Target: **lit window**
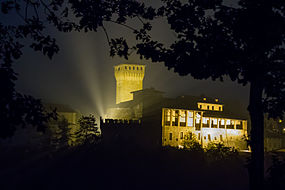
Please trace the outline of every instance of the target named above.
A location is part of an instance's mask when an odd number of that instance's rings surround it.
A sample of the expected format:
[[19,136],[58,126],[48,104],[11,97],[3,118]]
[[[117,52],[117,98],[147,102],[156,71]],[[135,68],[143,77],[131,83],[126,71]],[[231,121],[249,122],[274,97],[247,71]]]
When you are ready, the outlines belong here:
[[172,114],[172,126],[178,126],[178,119],[179,111],[177,110],[175,111],[173,111]]
[[231,121],[230,120],[226,120],[226,125],[230,125]]
[[204,96],[203,100],[206,101],[206,98]]
[[221,125],[225,125],[225,120],[223,118],[221,121]]
[[165,125],[170,126],[171,112],[171,110],[167,109],[165,112]]
[[193,127],[193,112],[187,111],[187,126]]
[[217,119],[213,119],[213,124],[216,125],[217,125]]
[[180,110],[180,125],[181,127],[185,127],[186,125],[186,111],[182,110]]
[[181,111],[180,109],[180,122],[185,122],[186,121],[185,119],[186,115],[185,117],[185,111]]

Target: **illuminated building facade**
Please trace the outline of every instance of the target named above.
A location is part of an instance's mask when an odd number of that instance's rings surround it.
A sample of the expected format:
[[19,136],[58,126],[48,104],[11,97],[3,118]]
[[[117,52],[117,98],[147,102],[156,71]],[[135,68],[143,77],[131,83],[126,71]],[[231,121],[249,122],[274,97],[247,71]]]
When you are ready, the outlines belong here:
[[[106,132],[105,136],[118,136],[117,134],[121,132],[121,136],[131,136],[141,142],[143,146],[147,145],[156,147],[161,146],[166,146],[179,147],[183,146],[184,137],[188,134],[192,134],[196,136],[198,141],[205,147],[210,142],[222,142],[228,146],[234,146],[241,149],[247,148],[246,142],[247,134],[247,120],[229,113],[229,111],[224,109],[224,105],[217,99],[213,99],[208,97],[182,96],[175,98],[168,98],[163,96],[163,92],[151,88],[143,89],[143,80],[145,72],[145,65],[121,64],[114,67],[116,82],[116,104],[113,108],[109,108],[104,118],[105,123],[101,121],[102,136]],[[134,129],[134,125],[137,125],[137,129]],[[116,135],[113,132],[116,131]]]
[[[208,110],[199,107],[202,103],[198,102],[198,109],[189,109],[167,108],[162,108],[162,146],[167,146],[178,147],[182,148],[185,138],[195,137],[202,146],[205,147],[212,142],[223,142],[226,146],[230,146],[242,149],[246,149],[247,147],[245,140],[247,136],[247,121],[243,119],[239,119],[232,117],[226,115],[222,113],[224,111],[217,111],[223,109],[223,105],[210,103],[203,103]],[[218,112],[220,113],[213,113]]]
[[128,101],[133,100],[133,96],[132,92],[144,89],[143,88],[143,82],[145,70],[145,65],[131,64],[121,64],[114,67],[114,71],[116,80],[116,104],[120,104],[119,103]]

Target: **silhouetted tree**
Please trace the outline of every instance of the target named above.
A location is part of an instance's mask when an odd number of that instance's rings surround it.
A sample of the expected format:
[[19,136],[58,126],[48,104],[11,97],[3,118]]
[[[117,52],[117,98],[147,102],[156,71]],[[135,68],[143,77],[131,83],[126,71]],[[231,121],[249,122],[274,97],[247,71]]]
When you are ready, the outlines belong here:
[[[41,33],[44,30],[43,23],[38,20],[35,14],[29,16],[20,14],[20,5],[17,1],[1,1],[1,20],[4,14],[8,14],[12,11],[22,19],[24,23],[18,24],[15,20],[10,23],[0,20],[0,84],[1,88],[0,99],[0,138],[5,138],[13,136],[17,126],[21,126],[31,125],[36,126],[38,130],[43,131],[45,128],[46,124],[50,118],[55,118],[55,112],[46,112],[40,100],[36,99],[31,96],[23,95],[15,90],[15,82],[17,79],[17,74],[14,72],[12,64],[15,60],[19,59],[22,55],[22,48],[25,46],[20,41],[27,38],[33,39],[30,46],[36,50],[39,50],[46,54],[51,58],[54,53],[58,51],[58,49],[54,42],[56,41],[47,35],[46,36]],[[24,1],[34,7],[38,6],[32,1]]]
[[56,148],[63,148],[68,146],[68,141],[69,141],[71,136],[70,131],[68,120],[64,117],[63,117],[53,122],[53,125],[48,128],[50,137],[50,144]]
[[96,121],[96,119],[93,114],[92,116],[91,114],[88,116],[83,116],[78,120],[79,126],[79,128],[75,135],[77,139],[80,143],[85,145],[87,144],[89,145],[98,142],[100,133],[99,133]]
[[223,80],[224,76],[228,76],[234,81],[243,85],[250,84],[250,94],[248,110],[250,115],[251,121],[250,143],[252,150],[252,157],[249,169],[251,189],[262,189],[264,177],[264,113],[268,113],[270,117],[282,117],[284,113],[285,92],[285,50],[284,46],[285,38],[285,2],[278,0],[274,1],[258,0],[239,0],[236,5],[231,6],[224,4],[222,0],[205,1],[195,0],[184,2],[177,0],[164,0],[164,5],[159,9],[158,14],[167,18],[172,30],[176,33],[177,37],[175,42],[167,46],[151,39],[150,35],[146,35],[139,38],[140,41],[136,46],[138,54],[155,62],[164,62],[169,69],[174,68],[173,70],[181,75],[190,75],[197,79],[206,79],[210,78]]
[[[30,124],[38,126],[38,130],[43,130],[46,122],[53,114],[44,112],[40,101],[30,96],[23,95],[15,90],[15,83],[17,76],[13,69],[13,62],[22,56],[23,47],[29,47],[44,54],[51,59],[59,50],[56,40],[47,33],[45,29],[52,25],[62,32],[80,31],[82,30],[86,32],[101,29],[105,32],[111,49],[110,53],[113,57],[116,54],[127,58],[129,48],[126,42],[123,38],[113,39],[109,39],[107,31],[104,26],[104,22],[109,22],[128,27],[125,23],[127,18],[150,19],[154,19],[154,9],[136,1],[131,0],[117,1],[86,0],[82,1],[74,0],[53,0],[49,1],[37,0],[26,0],[20,1],[8,0],[4,0],[0,2],[1,9],[0,14],[1,18],[0,25],[0,82],[1,86],[0,101],[0,137],[9,137],[13,135],[17,125],[22,124]],[[70,12],[73,13],[70,17]]]

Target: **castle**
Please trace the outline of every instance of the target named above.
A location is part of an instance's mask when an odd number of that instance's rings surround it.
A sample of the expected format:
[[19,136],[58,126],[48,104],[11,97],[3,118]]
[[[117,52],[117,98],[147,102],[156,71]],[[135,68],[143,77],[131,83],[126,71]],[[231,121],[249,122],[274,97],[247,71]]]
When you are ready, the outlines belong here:
[[195,136],[204,148],[209,142],[222,142],[228,146],[234,146],[241,149],[247,149],[246,139],[247,137],[247,120],[239,116],[233,114],[227,110],[222,102],[217,98],[189,96],[182,96],[175,98],[170,98],[164,97],[163,92],[151,88],[143,89],[143,81],[145,73],[145,66],[134,64],[121,64],[114,67],[116,82],[116,105],[108,110],[101,125],[102,129],[102,134],[107,133],[108,139],[120,135],[137,140],[144,146],[151,146],[156,147],[162,146],[183,147],[183,141],[189,134]]

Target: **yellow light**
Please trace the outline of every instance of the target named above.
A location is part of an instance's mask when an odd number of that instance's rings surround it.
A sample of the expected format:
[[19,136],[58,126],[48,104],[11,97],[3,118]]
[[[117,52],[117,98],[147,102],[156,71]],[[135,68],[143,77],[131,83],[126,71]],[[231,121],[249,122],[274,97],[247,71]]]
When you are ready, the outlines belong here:
[[283,122],[281,121],[283,120],[279,119],[279,123]]
[[220,100],[216,99],[214,100],[217,102]]
[[206,101],[206,98],[204,96],[203,100]]

